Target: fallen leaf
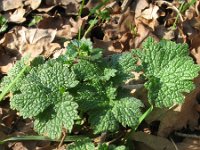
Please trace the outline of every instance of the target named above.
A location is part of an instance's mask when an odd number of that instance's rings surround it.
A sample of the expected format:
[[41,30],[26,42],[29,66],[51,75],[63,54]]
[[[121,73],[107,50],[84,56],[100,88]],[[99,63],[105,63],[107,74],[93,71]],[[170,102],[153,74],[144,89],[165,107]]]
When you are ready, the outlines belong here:
[[43,0],[27,0],[25,3],[25,5],[30,5],[30,6],[32,9],[33,10],[37,9],[40,5],[42,1]]
[[65,25],[63,25],[61,29],[58,30],[56,36],[58,37],[62,37],[67,39],[71,39],[77,35],[79,31],[80,28],[84,28],[85,23],[87,19],[87,17],[81,18],[80,16],[76,22],[73,18],[71,18],[69,19],[69,23],[68,21]]
[[0,72],[4,74],[6,74],[12,67],[13,66],[16,59],[15,57],[12,57],[7,54],[3,53],[5,52],[0,52]]
[[186,138],[180,143],[178,143],[176,144],[178,149],[181,150],[199,150],[200,148],[200,143],[199,139],[190,138]]
[[148,4],[147,0],[138,0],[136,1],[135,12],[135,18],[139,17],[139,15],[140,17],[142,12],[145,8],[149,7],[149,2]]
[[23,1],[25,0],[15,0],[13,3],[13,0],[1,0],[0,3],[0,11],[6,11],[14,9],[21,7],[23,7]]
[[55,37],[57,31],[56,30],[48,29],[28,29],[24,27],[16,27],[11,31],[5,34],[3,38],[0,41],[0,43],[4,49],[17,53],[18,53],[22,56],[27,54],[31,54],[32,57],[35,57],[43,53],[46,57],[50,56],[56,49],[60,49],[60,45],[57,43],[52,43]]
[[150,7],[142,11],[140,17],[142,17],[148,20],[155,20],[159,17],[157,13],[159,9],[159,7],[155,5],[151,4],[148,6]]
[[154,32],[153,32],[159,39],[163,39],[170,40],[174,39],[176,35],[175,32],[175,31],[177,31],[170,28],[166,28],[164,25],[160,25],[156,27]]
[[135,142],[136,140],[136,145],[135,149],[142,150],[176,150],[172,142],[171,143],[168,139],[161,137],[152,135],[139,131],[141,132],[137,132],[132,135],[132,138]]
[[199,40],[200,36],[200,33],[195,33],[197,34],[193,34],[189,37],[191,44],[190,43],[191,47],[191,53],[194,57],[196,60],[197,64],[200,64],[200,44]]
[[9,21],[7,22],[21,23],[25,21],[26,21],[26,17],[25,19],[24,16],[26,12],[26,10],[22,8],[20,8],[16,9],[13,13],[9,12],[8,12],[3,16]]

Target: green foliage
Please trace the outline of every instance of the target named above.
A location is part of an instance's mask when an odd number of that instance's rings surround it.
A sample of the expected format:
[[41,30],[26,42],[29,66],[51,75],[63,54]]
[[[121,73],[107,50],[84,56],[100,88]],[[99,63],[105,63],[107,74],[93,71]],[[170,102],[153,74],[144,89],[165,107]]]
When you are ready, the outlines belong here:
[[7,30],[8,26],[7,22],[8,22],[6,18],[4,16],[0,15],[0,33],[5,32]]
[[106,143],[100,144],[99,145],[95,147],[94,143],[91,143],[93,142],[89,139],[85,139],[83,140],[79,140],[75,142],[72,145],[71,143],[68,147],[67,146],[68,150],[96,150],[94,149],[99,150],[127,150],[125,146],[121,145],[122,146],[108,145],[104,144]]
[[137,53],[140,58],[145,75],[148,80],[145,84],[145,86],[148,90],[148,98],[150,103],[158,107],[170,107],[176,104],[183,103],[184,99],[183,93],[188,93],[195,88],[192,80],[193,79],[198,76],[198,72],[200,71],[200,67],[197,65],[195,65],[191,57],[188,56],[188,48],[186,44],[178,44],[169,41],[163,40],[156,44],[152,38],[148,38],[143,44],[143,51],[138,51]]
[[63,127],[65,127],[70,132],[72,129],[75,120],[79,118],[77,114],[78,114],[77,110],[78,106],[73,100],[73,98],[67,90],[76,86],[78,82],[75,78],[74,72],[69,70],[66,66],[61,63],[52,60],[46,63],[32,69],[26,77],[24,78],[20,87],[20,91],[13,96],[11,100],[11,106],[13,109],[17,109],[24,118],[30,118],[34,117],[35,121],[35,130],[41,134],[45,134],[52,138],[59,138]]
[[[104,59],[101,49],[93,48],[92,43],[89,39],[84,38],[80,40],[74,40],[68,44],[67,50],[65,54],[56,59],[45,60],[41,56],[30,62],[25,58],[19,60],[10,71],[7,76],[3,78],[0,88],[2,97],[9,92],[13,94],[10,100],[10,104],[13,109],[16,109],[23,118],[32,118],[34,121],[34,129],[40,134],[45,135],[53,139],[60,139],[62,131],[66,131],[71,134],[80,129],[84,133],[89,131],[88,136],[92,137],[100,133],[110,134],[110,132],[117,133],[120,128],[126,128],[131,127],[134,131],[148,114],[152,111],[154,106],[159,107],[170,107],[176,104],[183,103],[184,99],[184,93],[187,93],[194,89],[194,85],[191,80],[198,75],[200,67],[194,63],[192,59],[188,55],[188,48],[186,44],[177,44],[173,42],[163,40],[156,44],[151,37],[144,42],[142,51],[137,50],[130,52],[108,56]],[[140,71],[142,70],[147,81],[145,85],[148,91],[148,99],[151,106],[146,112],[142,114],[141,108],[144,107],[143,103],[139,100],[130,95],[130,91],[122,87],[127,80],[133,77],[132,71]],[[85,149],[90,150],[98,149],[99,150],[125,150],[126,146],[117,146],[98,143],[94,144],[90,139],[78,140],[73,144],[69,144],[68,149],[73,150]],[[140,59],[141,65],[135,65],[139,61],[133,56],[137,56]]]
[[79,140],[68,146],[68,150],[95,150],[95,146],[90,139],[85,139],[83,140]]
[[43,18],[42,16],[34,16],[33,18],[28,25],[29,27],[37,25]]
[[[12,84],[14,85],[10,87],[8,91],[6,91],[6,94],[9,90],[10,91],[14,92],[15,91],[20,87],[22,83],[21,82],[23,78],[25,73],[30,69],[27,64],[28,62],[28,56],[21,59],[21,60],[16,62],[16,64],[12,67],[8,73],[8,75],[4,77],[1,81],[0,86],[0,91],[4,91],[6,87],[14,81],[15,81],[15,83]],[[21,75],[20,75],[17,79],[18,74],[22,71]],[[17,78],[16,82],[15,80]]]

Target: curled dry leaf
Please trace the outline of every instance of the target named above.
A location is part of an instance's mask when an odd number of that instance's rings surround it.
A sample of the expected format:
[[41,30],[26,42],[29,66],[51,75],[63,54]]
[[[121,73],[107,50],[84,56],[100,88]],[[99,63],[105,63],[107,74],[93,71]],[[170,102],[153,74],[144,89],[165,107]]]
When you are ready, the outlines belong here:
[[21,7],[23,7],[23,1],[25,0],[14,0],[16,1],[10,0],[1,0],[0,3],[0,11],[6,11],[14,9]]
[[140,16],[141,16],[142,12],[145,8],[149,7],[149,2],[148,4],[147,0],[138,0],[136,1],[135,10],[135,16],[136,18]]
[[45,4],[49,7],[57,5],[63,6],[61,7],[65,8],[66,15],[67,14],[77,14],[79,10],[79,7],[81,0],[61,0],[57,1],[53,0],[45,0]]
[[26,2],[25,0],[25,5],[30,5],[30,6],[32,9],[33,10],[37,9],[40,5],[42,1],[43,0],[27,0]]
[[11,31],[5,34],[3,38],[1,39],[0,43],[4,49],[17,53],[18,53],[23,56],[24,55],[30,53],[32,57],[35,57],[41,54],[43,54],[47,57],[51,55],[55,50],[60,48],[60,45],[57,43],[52,43],[54,39],[56,34],[56,30],[46,29],[28,29],[24,27],[16,27]]
[[154,32],[154,33],[159,39],[163,39],[170,40],[174,39],[176,34],[175,35],[175,30],[171,29],[172,28],[167,28],[163,25],[158,25],[160,26],[157,26]]
[[25,21],[26,21],[26,17],[25,19],[24,16],[26,12],[26,10],[22,8],[20,8],[16,9],[13,13],[9,12],[7,12],[4,16],[8,21],[9,22],[21,23]]
[[200,143],[199,139],[189,138],[185,138],[181,143],[177,143],[177,146],[179,150],[199,150],[200,148]]
[[15,61],[15,57],[12,57],[7,54],[3,53],[5,52],[0,52],[0,72],[4,74],[6,74],[12,67]]
[[137,132],[133,134],[132,138],[135,142],[136,140],[136,149],[141,150],[176,150],[172,142],[171,143],[168,139],[161,137],[152,135],[139,131],[141,132]]
[[191,53],[194,57],[196,60],[197,64],[200,64],[200,42],[199,44],[200,33],[198,33],[190,36],[191,46],[192,50],[191,48]]
[[79,31],[80,28],[84,28],[85,23],[87,19],[87,17],[82,18],[80,17],[79,16],[78,21],[76,21],[72,18],[69,19],[69,22],[62,26],[62,28],[58,30],[56,36],[58,37],[62,37],[67,39],[71,39],[77,35]]

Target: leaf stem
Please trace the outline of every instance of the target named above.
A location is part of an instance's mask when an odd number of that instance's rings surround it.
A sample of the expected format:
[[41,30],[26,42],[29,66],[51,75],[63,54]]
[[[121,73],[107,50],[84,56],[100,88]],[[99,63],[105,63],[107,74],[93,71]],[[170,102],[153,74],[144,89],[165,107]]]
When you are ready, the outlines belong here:
[[88,34],[92,29],[97,22],[97,15],[92,21],[90,25],[86,31],[85,32],[83,36],[83,38],[87,38],[86,37]]
[[153,109],[153,105],[150,105],[152,106],[148,108],[145,112],[146,113],[142,113],[144,114],[139,118],[139,122],[137,126],[135,127],[134,131],[136,131],[139,126],[146,117],[151,113]]
[[[11,137],[4,140],[0,141],[0,144],[4,144],[8,142],[21,141],[54,141],[58,142],[60,141],[58,138],[58,140],[47,138],[49,137],[41,136],[36,136],[33,135],[29,136],[21,136]],[[77,140],[80,140],[88,137],[84,136],[80,136],[80,135],[78,136],[68,136],[62,141],[67,142],[73,142]]]

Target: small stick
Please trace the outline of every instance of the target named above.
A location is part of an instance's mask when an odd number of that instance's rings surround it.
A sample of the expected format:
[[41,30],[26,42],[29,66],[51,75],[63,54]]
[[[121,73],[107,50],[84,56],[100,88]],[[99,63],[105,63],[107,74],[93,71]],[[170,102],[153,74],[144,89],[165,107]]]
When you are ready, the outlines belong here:
[[199,139],[198,140],[200,139],[200,135],[192,134],[188,134],[177,132],[175,132],[175,135],[182,137],[189,138]]

